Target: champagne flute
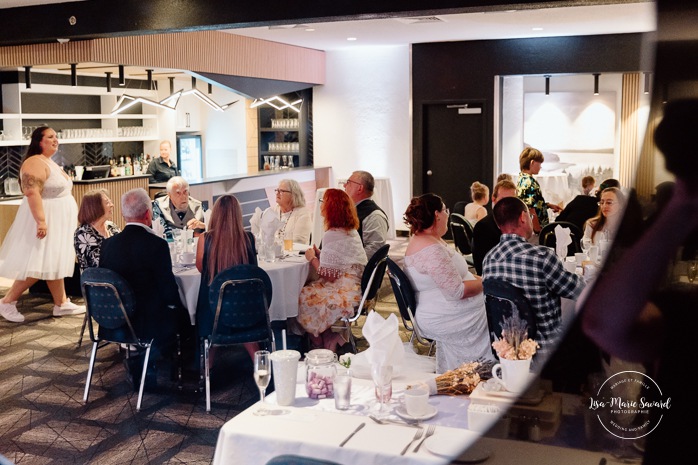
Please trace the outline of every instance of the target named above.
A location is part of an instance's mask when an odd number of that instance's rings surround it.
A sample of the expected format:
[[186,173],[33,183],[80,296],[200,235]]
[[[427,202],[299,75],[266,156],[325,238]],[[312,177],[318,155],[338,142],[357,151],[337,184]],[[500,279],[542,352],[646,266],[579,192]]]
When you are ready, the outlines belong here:
[[265,350],[255,352],[254,357],[254,379],[260,391],[260,407],[253,413],[256,415],[268,415],[269,411],[264,406],[265,393],[266,389],[270,382],[271,378],[271,369],[270,352]]
[[384,408],[385,403],[390,400],[392,393],[392,387],[391,383],[393,371],[393,367],[390,365],[374,365],[372,368],[372,378],[374,382],[377,397],[380,405],[378,413],[378,417],[386,415]]
[[690,262],[689,263],[687,269],[687,276],[689,283],[693,283],[698,275],[698,262],[694,261]]

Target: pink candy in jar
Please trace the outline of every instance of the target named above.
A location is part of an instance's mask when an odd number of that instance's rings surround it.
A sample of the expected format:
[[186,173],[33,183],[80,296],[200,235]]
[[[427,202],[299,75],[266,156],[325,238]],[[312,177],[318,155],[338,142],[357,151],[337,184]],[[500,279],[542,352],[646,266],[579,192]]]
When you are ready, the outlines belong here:
[[334,398],[334,379],[337,371],[336,367],[337,357],[335,353],[326,349],[315,349],[307,352],[305,360],[307,366],[306,389],[309,398],[314,399]]

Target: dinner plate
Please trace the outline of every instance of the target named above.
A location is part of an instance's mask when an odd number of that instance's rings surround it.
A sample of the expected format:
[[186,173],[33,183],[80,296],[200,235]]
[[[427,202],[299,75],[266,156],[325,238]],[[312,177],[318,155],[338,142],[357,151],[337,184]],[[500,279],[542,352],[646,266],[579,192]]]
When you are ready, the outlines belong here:
[[432,405],[428,405],[427,409],[428,409],[426,414],[419,416],[415,416],[408,414],[404,406],[401,405],[396,408],[395,411],[397,415],[406,420],[417,421],[422,421],[430,419],[434,417],[438,413],[438,409]]
[[425,440],[424,447],[432,454],[453,459],[453,463],[478,463],[483,461],[490,457],[491,451],[484,447],[474,444],[463,452],[464,444],[464,438],[461,436],[455,436],[445,431],[440,431]]

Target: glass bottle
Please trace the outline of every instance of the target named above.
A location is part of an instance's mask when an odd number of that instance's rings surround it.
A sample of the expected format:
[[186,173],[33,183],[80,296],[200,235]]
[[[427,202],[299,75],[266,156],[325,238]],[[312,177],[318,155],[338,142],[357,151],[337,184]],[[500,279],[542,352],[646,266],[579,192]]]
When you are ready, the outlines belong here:
[[309,398],[315,399],[334,398],[334,380],[337,373],[336,363],[337,361],[337,355],[329,349],[315,349],[306,353],[305,361],[307,366],[306,385],[306,391]]

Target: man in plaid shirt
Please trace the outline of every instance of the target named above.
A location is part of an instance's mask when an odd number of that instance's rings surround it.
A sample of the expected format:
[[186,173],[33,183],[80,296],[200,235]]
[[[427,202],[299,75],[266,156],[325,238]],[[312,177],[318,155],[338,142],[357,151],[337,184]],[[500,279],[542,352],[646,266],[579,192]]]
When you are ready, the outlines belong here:
[[522,290],[534,311],[537,329],[536,339],[545,354],[561,333],[561,310],[560,297],[575,299],[583,289],[585,283],[580,276],[565,270],[563,264],[552,249],[527,242],[533,233],[532,219],[527,206],[518,197],[508,197],[497,202],[493,210],[494,219],[502,232],[499,244],[486,255],[483,262],[483,278],[502,280]]

